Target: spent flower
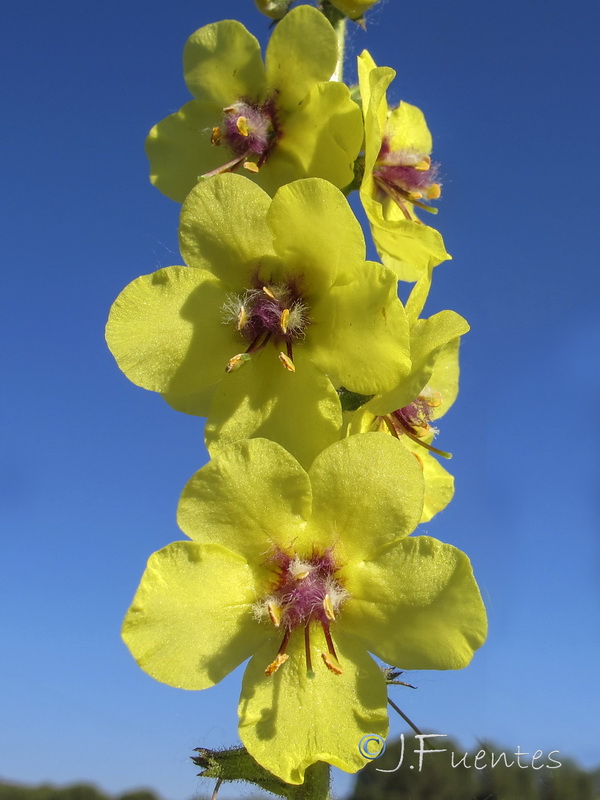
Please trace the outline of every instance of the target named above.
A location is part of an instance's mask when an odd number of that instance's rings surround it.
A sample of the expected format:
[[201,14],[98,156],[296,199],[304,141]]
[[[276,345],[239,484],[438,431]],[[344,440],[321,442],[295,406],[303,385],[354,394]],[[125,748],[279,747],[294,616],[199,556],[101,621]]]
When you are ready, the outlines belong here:
[[123,627],[123,638],[140,666],[157,680],[184,689],[207,689],[248,658],[239,705],[239,734],[250,755],[273,774],[292,784],[302,783],[306,767],[321,760],[353,773],[367,763],[356,745],[366,733],[387,734],[386,689],[385,675],[369,654],[405,669],[459,669],[467,665],[487,634],[485,613],[468,558],[456,548],[425,536],[409,537],[420,517],[422,500],[422,474],[414,458],[394,439],[378,432],[343,439],[321,452],[307,472],[279,445],[264,439],[240,441],[225,449],[191,479],[183,492],[178,509],[178,524],[191,541],[172,543],[151,557]]
[[329,80],[336,66],[338,54],[336,36],[329,22],[314,7],[302,6],[291,11],[277,24],[270,39],[263,64],[259,43],[238,20],[225,20],[205,26],[191,36],[184,49],[184,71],[186,84],[194,99],[156,125],[149,134],[146,145],[151,169],[151,181],[166,195],[181,202],[200,179],[224,172],[240,170],[271,194],[280,186],[293,180],[311,176],[325,178],[341,188],[352,182],[354,161],[361,145],[363,130],[360,110],[344,84]]

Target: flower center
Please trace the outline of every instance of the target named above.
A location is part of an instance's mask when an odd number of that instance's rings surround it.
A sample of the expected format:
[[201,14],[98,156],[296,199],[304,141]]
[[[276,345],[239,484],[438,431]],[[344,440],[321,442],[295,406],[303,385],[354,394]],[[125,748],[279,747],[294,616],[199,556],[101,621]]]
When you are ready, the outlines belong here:
[[213,128],[211,141],[216,147],[224,143],[235,157],[223,165],[202,176],[207,177],[236,170],[240,165],[249,172],[257,173],[267,159],[271,149],[278,139],[280,134],[277,123],[275,102],[269,99],[261,104],[254,104],[242,101],[233,104],[223,110],[222,124]]
[[229,295],[224,307],[225,322],[234,322],[236,328],[248,344],[246,351],[233,356],[226,365],[226,372],[230,372],[240,367],[256,353],[263,349],[269,341],[273,341],[276,346],[281,347],[285,346],[285,352],[280,348],[279,359],[288,371],[294,372],[293,343],[304,338],[306,329],[310,323],[308,309],[295,282],[269,284],[258,282],[257,288],[246,290],[242,295]]
[[310,624],[318,624],[322,628],[327,646],[327,652],[322,652],[321,656],[328,669],[337,675],[342,672],[329,629],[348,593],[335,575],[339,568],[334,559],[333,552],[330,548],[321,553],[315,553],[307,559],[278,550],[271,560],[275,566],[277,575],[274,587],[269,595],[254,607],[257,618],[268,618],[275,627],[283,629],[283,639],[275,659],[265,670],[265,675],[272,675],[289,657],[286,651],[292,633],[298,628],[302,628],[304,633],[306,663],[308,675],[313,676],[310,643]]
[[414,401],[406,406],[380,418],[388,429],[396,438],[405,435],[426,449],[448,459],[452,458],[452,455],[433,446],[423,439],[429,436],[434,436],[439,432],[431,423],[431,417],[433,409],[439,407],[442,403],[441,393],[432,391],[425,387],[422,394],[417,397]]
[[432,213],[437,213],[437,210],[426,204],[423,200],[437,200],[441,195],[441,185],[436,180],[439,169],[439,164],[432,164],[430,156],[402,150],[391,151],[388,138],[384,137],[379,155],[373,171],[373,177],[379,188],[396,202],[407,219],[411,219],[410,212],[406,204],[411,203]]

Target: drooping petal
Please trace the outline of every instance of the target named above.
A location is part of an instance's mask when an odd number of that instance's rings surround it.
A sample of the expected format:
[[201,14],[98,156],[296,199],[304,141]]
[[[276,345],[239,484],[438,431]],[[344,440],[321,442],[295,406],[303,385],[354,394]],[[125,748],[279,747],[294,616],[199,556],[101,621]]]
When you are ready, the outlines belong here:
[[131,381],[149,390],[184,394],[203,391],[223,377],[225,367],[237,344],[230,328],[223,325],[222,308],[227,295],[220,282],[210,273],[205,270],[174,266],[137,278],[122,291],[112,307],[106,329],[107,343],[119,366]]
[[447,506],[454,496],[454,478],[425,448],[406,437],[401,437],[401,444],[411,451],[423,469],[424,487],[424,498],[423,509],[420,524],[428,522]]
[[328,378],[307,359],[300,344],[294,351],[295,373],[286,371],[271,346],[257,354],[241,369],[225,377],[215,392],[205,431],[207,446],[213,457],[226,445],[241,438],[263,437],[279,443],[306,468],[323,449],[340,438],[341,408],[338,395]]
[[186,262],[191,266],[201,266],[209,269],[222,280],[225,285],[237,289],[248,287],[248,277],[262,258],[274,254],[271,244],[272,236],[266,222],[266,214],[272,199],[258,186],[241,175],[226,174],[213,177],[200,183],[191,191],[182,207],[179,237],[181,252]]
[[437,407],[433,408],[431,418],[435,420],[443,416],[454,403],[458,394],[459,386],[459,356],[460,338],[456,338],[443,347],[439,352],[429,382],[431,389],[441,395],[442,403]]
[[265,96],[265,73],[259,41],[237,20],[225,20],[207,25],[195,32],[186,43],[183,56],[185,82],[192,95],[198,99],[213,102],[222,108],[226,107],[242,98],[249,102],[256,102]]
[[279,445],[265,439],[241,440],[222,450],[205,466],[192,477],[184,489],[178,506],[178,522],[184,533],[197,542],[214,542],[241,554],[254,566],[263,565],[273,545],[281,543],[291,544],[303,528],[311,508],[311,490],[308,476],[295,459]]
[[315,363],[339,386],[360,394],[368,395],[392,389],[410,370],[408,322],[402,304],[397,298],[396,281],[392,273],[381,265],[373,262],[367,262],[362,269],[356,271],[352,281],[342,286],[332,286],[327,293],[319,296],[310,307],[315,328],[307,333],[307,346]]
[[146,141],[146,153],[150,162],[150,181],[165,195],[178,202],[182,202],[198,181],[201,175],[214,169],[228,161],[230,157],[229,150],[211,144],[211,129],[221,123],[221,109],[213,103],[202,102],[194,100],[187,103],[178,112],[167,117],[151,129]]
[[311,522],[302,536],[325,548],[335,544],[342,563],[354,570],[354,563],[368,557],[382,547],[411,533],[420,521],[423,501],[423,477],[421,468],[414,457],[399,441],[384,433],[366,433],[346,438],[329,447],[316,458],[309,471],[313,492],[313,511]]
[[[469,326],[465,319],[454,311],[444,310],[425,320],[418,320],[411,329],[411,372],[391,391],[376,396],[365,405],[375,415],[388,414],[407,405],[413,401],[430,381],[434,369],[445,345],[459,338],[469,330]],[[439,370],[440,383],[450,381],[450,359],[445,359]],[[456,390],[457,392],[458,375],[456,371],[451,375],[456,377]],[[443,397],[443,406],[447,403]]]
[[429,265],[436,266],[451,258],[445,247],[444,241],[440,233],[435,229],[418,221],[405,219],[397,205],[384,202],[387,216],[373,215],[371,231],[376,248],[384,264],[393,271],[399,281],[415,282],[425,273]]
[[278,106],[289,111],[299,104],[316,82],[329,80],[334,71],[337,61],[337,42],[335,33],[331,25],[319,11],[303,4],[289,13],[277,24],[268,43],[265,57],[267,82],[270,91],[276,91]]
[[275,251],[285,265],[287,273],[306,277],[304,281],[312,294],[325,292],[332,285],[346,284],[352,280],[357,270],[364,267],[366,246],[361,227],[342,192],[326,180],[310,178],[281,187],[268,210],[267,221],[272,232]]
[[203,689],[214,685],[252,654],[265,635],[264,629],[252,617],[252,605],[256,599],[252,569],[241,556],[215,544],[201,545],[191,542],[175,542],[152,555],[123,626],[123,638],[140,667],[157,680],[172,686],[185,689]]
[[265,669],[274,659],[280,643],[280,637],[264,644],[251,660],[245,672],[239,707],[239,735],[251,756],[264,767],[288,783],[298,784],[303,782],[305,768],[318,761],[327,762],[347,772],[356,772],[368,762],[359,752],[359,742],[368,732],[386,738],[388,728],[386,686],[382,672],[362,647],[350,638],[341,634],[334,636],[342,672],[338,675],[328,671],[320,655],[328,650],[322,633],[317,626],[311,626],[311,656],[315,677],[309,677],[306,667],[303,630],[294,631],[287,649],[290,658],[271,676],[265,676]]
[[377,67],[369,51],[365,50],[358,56],[357,63],[360,92],[365,120],[365,167],[371,170],[381,148],[382,140],[388,113],[388,107],[386,97],[386,90],[397,74],[394,69],[387,67]]
[[344,627],[358,637],[370,651],[388,663],[406,669],[461,669],[469,663],[475,650],[485,641],[487,629],[486,614],[469,560],[460,550],[426,536],[405,538],[361,563],[355,563],[347,573],[346,587],[352,597],[344,603],[343,616]]
[[[294,178],[313,177],[323,178],[338,187],[343,188],[352,181],[354,174],[353,166],[361,145],[363,136],[362,116],[358,105],[350,99],[348,87],[338,82],[320,82],[314,86],[298,105],[296,113],[290,114],[284,124],[284,134],[262,171],[266,173],[268,169],[274,176],[293,163]],[[285,181],[279,179],[275,186],[281,186]]]

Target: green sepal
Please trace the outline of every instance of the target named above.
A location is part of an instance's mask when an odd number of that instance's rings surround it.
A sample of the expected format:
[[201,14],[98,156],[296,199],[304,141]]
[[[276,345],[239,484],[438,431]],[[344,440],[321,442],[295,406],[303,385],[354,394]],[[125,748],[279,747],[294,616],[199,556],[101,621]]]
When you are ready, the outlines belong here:
[[341,403],[342,411],[355,411],[369,401],[375,395],[364,395],[354,392],[348,390],[341,386],[337,391]]
[[252,783],[273,794],[293,800],[327,800],[329,796],[330,776],[330,766],[320,761],[306,769],[304,783],[299,785],[291,785],[278,778],[259,765],[249,754],[244,747],[234,748],[218,751],[200,747],[195,749],[196,756],[190,756],[193,763],[202,768],[199,777],[216,779],[222,782],[242,781]]

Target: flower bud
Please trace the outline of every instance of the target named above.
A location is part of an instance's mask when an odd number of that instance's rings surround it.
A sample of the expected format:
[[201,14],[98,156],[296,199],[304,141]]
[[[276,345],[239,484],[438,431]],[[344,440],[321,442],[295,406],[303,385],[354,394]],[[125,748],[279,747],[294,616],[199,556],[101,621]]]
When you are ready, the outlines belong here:
[[257,7],[260,12],[273,19],[278,20],[282,18],[286,14],[291,3],[291,0],[254,0]]

